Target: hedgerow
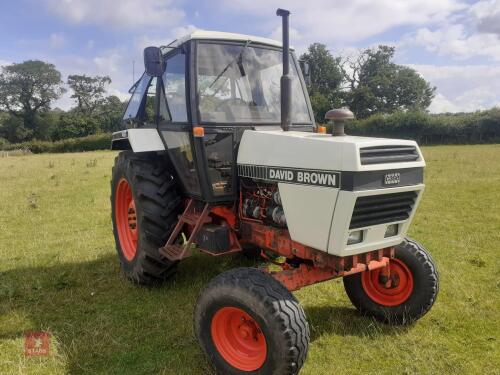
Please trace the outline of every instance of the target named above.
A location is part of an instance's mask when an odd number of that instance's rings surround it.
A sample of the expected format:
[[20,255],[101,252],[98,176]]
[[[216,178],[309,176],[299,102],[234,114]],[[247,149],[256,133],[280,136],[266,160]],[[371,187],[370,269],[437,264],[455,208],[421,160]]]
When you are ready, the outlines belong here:
[[[420,144],[459,144],[492,143],[500,142],[500,108],[494,108],[490,110],[471,113],[449,114],[431,114],[419,111],[399,112],[388,115],[377,114],[365,119],[351,121],[346,128],[346,132],[350,135],[369,136],[408,139],[416,140]],[[85,137],[66,139],[52,142],[35,140],[21,143],[9,143],[0,138],[0,150],[7,151],[22,149],[31,151],[33,153],[58,153],[103,150],[110,149],[111,139],[111,134],[96,134]],[[329,131],[331,131],[331,125],[327,125]]]
[[413,139],[422,144],[456,144],[489,143],[500,142],[500,108],[494,108],[487,111],[480,111],[472,113],[448,114],[431,114],[424,112],[399,112],[389,115],[374,115],[366,119],[352,121],[347,127],[346,132],[351,135],[357,135],[409,139]]
[[58,141],[50,142],[52,141],[40,141],[36,140],[20,143],[0,145],[0,150],[4,151],[8,151],[20,149],[28,150],[34,153],[56,153],[77,152],[101,150],[110,149],[111,141],[111,134],[96,134],[85,137],[77,138],[70,138]]

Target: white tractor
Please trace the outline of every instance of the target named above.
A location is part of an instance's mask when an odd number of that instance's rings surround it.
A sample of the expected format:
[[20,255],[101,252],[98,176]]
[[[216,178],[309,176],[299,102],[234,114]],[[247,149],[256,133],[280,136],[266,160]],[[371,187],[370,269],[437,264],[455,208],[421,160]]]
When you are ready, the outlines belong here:
[[112,149],[121,151],[116,158],[111,181],[112,218],[116,245],[122,268],[129,279],[142,284],[163,282],[175,272],[178,262],[198,251],[215,256],[241,252],[259,255],[273,264],[273,269],[239,268],[227,271],[214,278],[200,294],[194,313],[194,327],[199,343],[218,372],[232,374],[297,374],[306,359],[310,333],[305,313],[291,292],[307,285],[342,277],[347,295],[359,312],[392,324],[408,324],[422,317],[434,304],[439,288],[438,274],[430,256],[418,242],[407,238],[406,234],[424,190],[423,178],[424,158],[414,141],[347,136],[343,126],[353,115],[348,109],[332,110],[325,116],[334,123],[332,135],[316,126],[302,71],[307,75],[307,66],[300,64],[288,42],[288,11],[279,9],[277,14],[282,17],[283,43],[268,39],[231,33],[196,31],[163,47],[149,47],[144,50],[145,72],[131,89],[132,95],[124,116],[125,130],[113,134]]

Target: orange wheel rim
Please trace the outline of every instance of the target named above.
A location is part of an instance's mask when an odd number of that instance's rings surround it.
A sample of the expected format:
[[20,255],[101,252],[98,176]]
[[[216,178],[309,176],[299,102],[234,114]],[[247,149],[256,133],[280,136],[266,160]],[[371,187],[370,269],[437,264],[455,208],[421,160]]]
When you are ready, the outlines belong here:
[[414,285],[413,275],[408,267],[399,259],[391,259],[389,264],[390,270],[390,277],[387,281],[381,277],[381,269],[379,269],[363,273],[361,279],[363,288],[370,299],[379,304],[385,306],[396,306],[402,304],[411,296]]
[[122,178],[118,183],[115,193],[115,221],[119,239],[120,246],[126,259],[130,261],[135,257],[137,250],[138,228],[135,204],[130,186],[126,179]]
[[258,369],[264,364],[267,354],[267,346],[264,334],[255,320],[247,313],[243,310],[235,307],[224,307],[216,312],[212,320],[211,327],[211,333],[214,344],[217,350],[224,360],[237,369],[243,371],[253,371]]

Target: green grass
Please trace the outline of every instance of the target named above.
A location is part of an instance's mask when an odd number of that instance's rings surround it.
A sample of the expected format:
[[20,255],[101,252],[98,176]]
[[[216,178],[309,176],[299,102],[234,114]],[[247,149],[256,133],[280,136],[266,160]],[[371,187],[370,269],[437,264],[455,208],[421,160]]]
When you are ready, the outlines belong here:
[[[192,312],[198,292],[210,279],[223,270],[244,264],[238,255],[218,259],[198,254],[181,263],[177,275],[160,288],[150,289],[129,284],[121,274],[115,252],[111,228],[109,198],[109,181],[114,152],[95,152],[76,154],[46,154],[0,158],[0,374],[42,374],[81,373],[122,374],[207,374],[211,371],[193,335]],[[500,261],[500,145],[452,146],[425,148],[427,189],[410,234],[428,247],[437,263],[441,278],[441,290],[434,308],[422,319],[410,327],[391,327],[359,316],[348,301],[339,280],[304,288],[295,294],[304,306],[311,328],[311,344],[303,374],[347,374],[358,373],[395,374],[500,374]],[[47,357],[24,357],[24,332],[40,330],[51,332],[51,354]]]

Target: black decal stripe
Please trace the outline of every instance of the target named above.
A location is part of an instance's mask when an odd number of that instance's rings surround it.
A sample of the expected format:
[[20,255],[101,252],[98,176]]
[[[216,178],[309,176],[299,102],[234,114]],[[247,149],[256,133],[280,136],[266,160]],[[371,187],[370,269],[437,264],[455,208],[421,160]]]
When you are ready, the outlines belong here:
[[340,184],[340,172],[336,171],[322,170],[316,170],[271,166],[250,165],[238,164],[238,175],[241,177],[245,177],[270,181],[306,185],[326,187],[335,188],[339,188]]
[[[400,169],[381,170],[373,171],[342,171],[316,170],[310,169],[292,168],[273,166],[250,165],[238,164],[238,176],[285,183],[327,187],[336,188],[347,191],[356,191],[380,189],[417,185],[423,183],[423,167]],[[331,175],[335,175],[336,182],[335,185],[324,185],[316,183],[297,181],[297,172],[302,172],[322,174],[326,176]],[[282,171],[294,171],[294,179],[290,180],[275,178],[271,178],[269,173],[271,169]],[[390,184],[385,184],[385,175],[395,173],[400,173],[400,183]]]
[[[345,171],[341,173],[341,185],[339,189],[349,191],[356,191],[380,189],[417,185],[423,183],[423,170],[422,166],[417,168],[397,169],[371,171],[355,172]],[[395,173],[399,173],[399,183],[391,184],[385,184],[385,176],[388,174],[393,174]]]

